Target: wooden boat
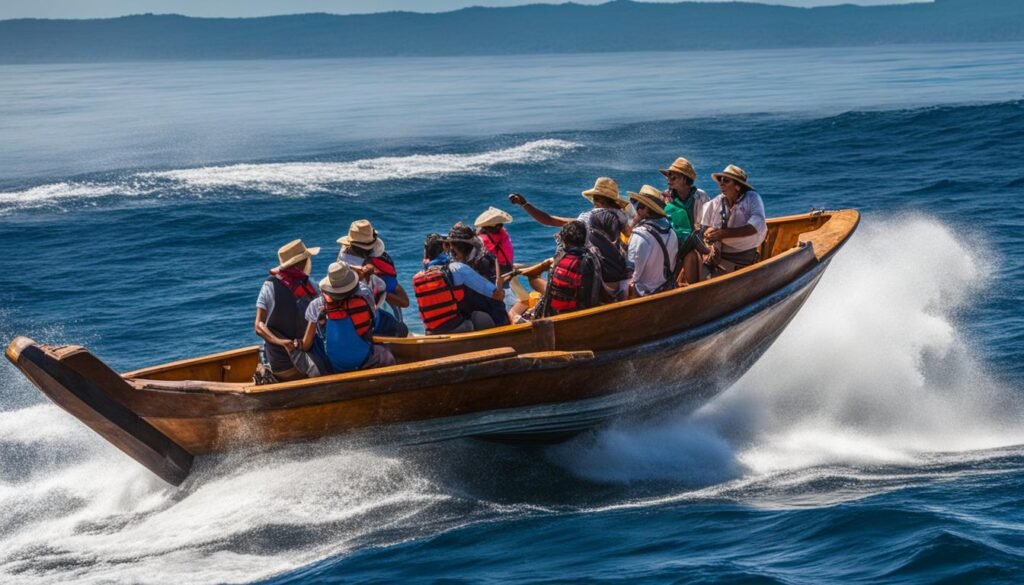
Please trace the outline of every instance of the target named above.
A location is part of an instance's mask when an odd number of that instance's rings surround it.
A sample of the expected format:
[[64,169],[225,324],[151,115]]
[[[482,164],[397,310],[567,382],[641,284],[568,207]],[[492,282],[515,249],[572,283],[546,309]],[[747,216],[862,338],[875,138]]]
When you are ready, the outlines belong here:
[[737,380],[762,355],[804,303],[834,255],[854,232],[860,215],[852,209],[771,219],[759,263],[722,277],[672,291],[523,324],[458,335],[409,338],[377,338],[396,355],[400,365],[269,385],[252,385],[251,378],[259,358],[257,346],[117,374],[83,347],[42,345],[22,336],[11,341],[5,354],[46,396],[166,481],[178,485],[188,476],[194,456],[252,445],[311,439],[363,429],[403,429],[403,440],[425,441],[464,436],[497,437],[516,440],[562,436],[592,427],[617,416],[701,405]]

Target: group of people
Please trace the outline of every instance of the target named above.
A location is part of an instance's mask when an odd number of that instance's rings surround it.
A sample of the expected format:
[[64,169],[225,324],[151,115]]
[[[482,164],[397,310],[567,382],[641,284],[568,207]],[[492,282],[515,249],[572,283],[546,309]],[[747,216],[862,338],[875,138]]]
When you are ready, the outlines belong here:
[[[413,294],[427,335],[462,333],[566,313],[625,299],[641,297],[687,285],[755,263],[767,234],[764,205],[744,170],[732,164],[712,175],[721,193],[713,199],[696,186],[697,174],[691,162],[681,157],[659,172],[667,178],[665,191],[647,184],[623,197],[615,180],[602,176],[583,195],[592,205],[574,219],[552,215],[531,204],[523,195],[512,193],[508,200],[543,225],[560,228],[553,258],[527,269],[515,263],[512,240],[504,225],[512,222],[511,214],[491,206],[471,226],[459,221],[445,235],[430,233],[423,242],[423,268],[412,278]],[[338,239],[339,254],[316,287],[310,279],[312,260],[321,250],[295,240],[278,249],[278,265],[270,271],[258,296],[255,331],[264,341],[265,366],[257,375],[257,382],[285,381],[394,364],[396,359],[385,346],[374,343],[373,336],[406,337],[410,332],[400,317],[411,298],[399,282],[396,267],[371,222],[365,219],[352,222],[347,235]],[[516,276],[525,276],[533,293],[529,293]]]

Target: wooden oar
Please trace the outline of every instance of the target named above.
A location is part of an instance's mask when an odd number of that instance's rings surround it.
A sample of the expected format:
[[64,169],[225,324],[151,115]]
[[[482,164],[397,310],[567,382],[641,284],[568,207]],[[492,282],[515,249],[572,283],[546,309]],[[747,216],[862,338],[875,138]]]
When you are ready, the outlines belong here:
[[548,259],[528,267],[516,268],[502,276],[507,280],[520,274],[529,278],[535,277],[549,270],[553,262],[553,258]]

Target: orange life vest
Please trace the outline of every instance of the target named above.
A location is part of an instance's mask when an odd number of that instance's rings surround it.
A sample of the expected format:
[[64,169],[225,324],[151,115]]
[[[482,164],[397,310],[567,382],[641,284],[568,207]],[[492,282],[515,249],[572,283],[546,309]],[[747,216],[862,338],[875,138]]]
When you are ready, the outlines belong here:
[[416,274],[413,278],[413,286],[421,318],[427,331],[433,331],[460,317],[459,304],[464,295],[464,291],[453,285],[449,271],[442,267],[432,267]]

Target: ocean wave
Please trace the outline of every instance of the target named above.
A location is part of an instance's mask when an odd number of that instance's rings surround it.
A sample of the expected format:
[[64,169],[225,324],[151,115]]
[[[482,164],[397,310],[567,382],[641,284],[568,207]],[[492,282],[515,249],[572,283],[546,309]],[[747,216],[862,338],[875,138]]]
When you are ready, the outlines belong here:
[[456,175],[481,175],[495,172],[502,167],[546,162],[580,147],[579,143],[557,139],[538,139],[516,146],[469,154],[418,154],[370,158],[351,161],[321,162],[251,163],[135,173],[107,180],[65,181],[37,186],[18,191],[0,192],[0,214],[18,210],[54,207],[108,197],[147,197],[179,194],[197,196],[213,195],[227,191],[246,191],[279,196],[302,196],[310,193],[341,190],[350,185],[409,179],[436,179]]

